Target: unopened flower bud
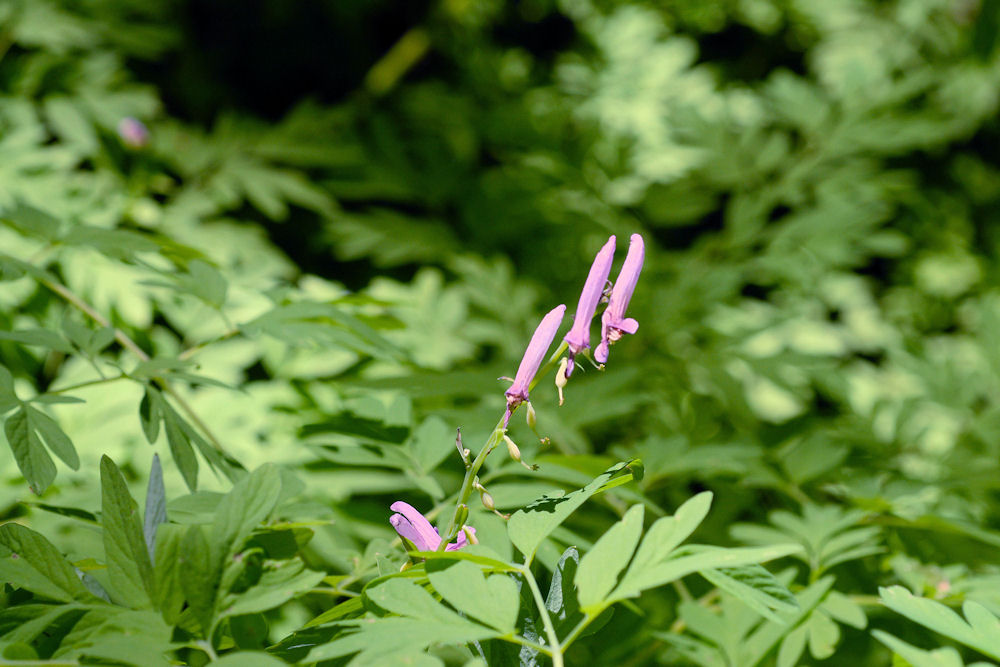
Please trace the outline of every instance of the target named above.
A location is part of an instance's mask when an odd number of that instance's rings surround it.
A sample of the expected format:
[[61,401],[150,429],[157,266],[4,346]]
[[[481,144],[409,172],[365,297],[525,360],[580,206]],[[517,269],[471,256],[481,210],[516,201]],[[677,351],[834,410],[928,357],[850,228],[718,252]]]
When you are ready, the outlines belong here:
[[455,523],[459,526],[464,526],[465,522],[468,518],[469,514],[469,509],[467,505],[462,504],[458,506],[458,508],[455,519]]
[[505,434],[503,438],[507,446],[509,454],[514,461],[521,462],[521,456],[520,451],[516,444]]
[[530,402],[527,402],[526,420],[528,425],[532,430],[536,429],[537,420],[535,411],[532,404]]
[[564,403],[563,389],[567,385],[568,381],[566,374],[568,364],[568,360],[564,357],[560,361],[558,369],[555,376],[555,383],[559,396],[559,404],[561,407]]
[[490,494],[484,490],[481,493],[481,500],[483,505],[487,510],[494,511],[496,508],[494,500]]
[[471,544],[478,544],[479,542],[476,536],[475,531],[467,527],[463,527],[463,531],[466,537],[466,540]]

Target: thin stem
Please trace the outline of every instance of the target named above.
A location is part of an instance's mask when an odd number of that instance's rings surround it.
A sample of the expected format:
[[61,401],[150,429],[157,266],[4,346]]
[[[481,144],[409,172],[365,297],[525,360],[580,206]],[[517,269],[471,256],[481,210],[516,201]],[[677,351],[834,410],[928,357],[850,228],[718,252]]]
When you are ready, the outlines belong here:
[[49,390],[44,393],[48,394],[60,394],[91,386],[110,383],[125,379],[129,379],[127,375],[122,374],[117,376],[92,380],[71,385],[62,388]]
[[599,614],[594,615],[586,614],[582,620],[578,623],[562,642],[561,646],[561,650],[564,651],[576,640],[583,631]]
[[550,648],[535,642],[526,639],[518,635],[514,635],[509,637],[502,637],[502,639],[533,649],[543,654],[551,656],[552,652]]
[[552,667],[564,667],[562,650],[554,627],[538,586],[530,570],[527,560],[520,570],[528,585],[540,614],[542,623],[547,637],[547,641],[551,648]]
[[[54,281],[44,278],[39,278],[40,282],[48,288],[58,294],[71,304],[83,312],[103,327],[108,327],[112,326],[110,321],[66,287]],[[139,345],[118,328],[114,328],[115,338],[122,346],[128,349],[142,361],[150,361],[149,355],[138,346]]]
[[228,457],[229,456],[222,444],[207,425],[187,402],[166,380],[161,378],[160,380],[163,390],[170,395],[182,410],[191,420],[205,435],[211,444],[220,452]]
[[[62,297],[103,327],[112,327],[111,322],[68,288],[53,280],[43,277],[38,277],[39,281],[48,288]],[[164,378],[154,378],[196,425],[217,450],[226,455],[224,447],[204,421],[197,415],[191,407]],[[148,362],[151,358],[138,344],[119,328],[114,327],[114,337],[124,347],[130,351],[143,362]]]
[[497,424],[487,441],[471,465],[466,471],[462,486],[457,497],[456,508],[438,548],[439,551],[443,551],[447,545],[454,539],[461,528],[458,521],[459,512],[461,507],[466,504],[473,490],[474,481],[487,456],[499,444],[503,436],[502,419]]

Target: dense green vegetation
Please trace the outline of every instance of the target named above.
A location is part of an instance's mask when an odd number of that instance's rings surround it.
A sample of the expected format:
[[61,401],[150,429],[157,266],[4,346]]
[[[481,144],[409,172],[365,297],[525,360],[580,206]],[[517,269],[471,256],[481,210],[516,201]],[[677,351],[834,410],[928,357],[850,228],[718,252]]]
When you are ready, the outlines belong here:
[[[444,0],[440,3],[145,0],[0,0],[0,441],[0,623],[0,665],[706,665],[889,664],[943,667],[1000,663],[1000,79],[1000,0],[673,0],[663,3],[592,0]],[[592,259],[616,235],[615,282],[633,233],[645,238],[645,263],[627,313],[640,327],[615,345],[603,371],[580,354],[560,407],[554,380]],[[561,303],[568,309],[531,392],[534,425],[520,404],[503,432],[504,393],[543,315]],[[427,514],[445,539],[423,530],[416,513]],[[600,309],[589,342],[599,342]]]

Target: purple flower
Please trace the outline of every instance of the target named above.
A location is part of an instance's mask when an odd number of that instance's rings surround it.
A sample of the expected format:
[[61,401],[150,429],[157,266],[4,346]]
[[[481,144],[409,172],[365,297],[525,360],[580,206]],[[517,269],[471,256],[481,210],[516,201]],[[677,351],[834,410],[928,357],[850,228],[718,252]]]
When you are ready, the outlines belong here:
[[131,148],[142,148],[148,144],[150,133],[146,126],[140,121],[133,117],[126,117],[121,119],[117,127],[118,134],[124,143]]
[[[441,539],[437,530],[420,512],[410,505],[402,501],[398,501],[389,506],[393,511],[398,512],[390,517],[390,523],[401,537],[412,543],[417,551],[436,551],[440,545]],[[475,529],[464,525],[457,537],[456,542],[447,546],[445,551],[453,551],[463,548],[468,542],[466,531],[474,535]]]
[[572,374],[574,367],[574,357],[585,349],[589,348],[591,322],[604,290],[613,261],[616,242],[616,238],[613,234],[596,255],[580,297],[572,328],[564,338],[569,347],[569,359],[565,373],[566,379]]
[[623,334],[635,334],[639,325],[635,319],[624,316],[637,283],[644,261],[644,242],[640,234],[632,234],[628,253],[618,277],[612,289],[608,306],[602,316],[602,338],[594,353],[595,360],[600,363],[606,363],[610,345],[620,339]]
[[546,314],[536,329],[527,347],[512,385],[505,393],[507,401],[507,408],[504,416],[503,427],[506,428],[513,410],[522,403],[529,400],[529,387],[547,352],[562,321],[566,309],[566,305],[560,305]]

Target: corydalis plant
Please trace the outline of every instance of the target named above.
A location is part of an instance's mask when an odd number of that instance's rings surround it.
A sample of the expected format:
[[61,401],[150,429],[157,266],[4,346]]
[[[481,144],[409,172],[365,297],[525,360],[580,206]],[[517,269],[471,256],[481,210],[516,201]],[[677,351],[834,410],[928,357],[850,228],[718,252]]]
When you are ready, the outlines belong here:
[[[502,442],[506,444],[510,457],[521,463],[520,449],[507,433],[510,417],[522,403],[527,405],[529,426],[535,427],[534,411],[530,402],[530,390],[537,382],[538,377],[559,363],[556,381],[562,405],[562,389],[571,374],[575,357],[589,348],[591,322],[604,293],[604,288],[614,259],[615,237],[611,236],[595,257],[579,300],[573,325],[560,346],[543,368],[542,364],[564,318],[566,307],[562,304],[554,308],[544,316],[532,335],[511,385],[504,393],[506,409],[487,441],[473,461],[469,459],[470,452],[464,448],[459,440],[458,446],[466,471],[453,516],[442,536],[419,512],[401,501],[391,505],[399,513],[392,516],[391,523],[400,535],[421,550],[455,550],[474,538],[474,531],[463,524],[469,513],[467,502],[473,491],[481,493],[484,506],[493,510],[492,499],[479,479],[478,473],[488,455]],[[624,312],[635,288],[644,257],[642,237],[634,233],[625,263],[619,277],[619,285],[613,286],[608,310],[603,317],[601,349],[606,351],[607,344],[620,338],[620,331],[633,333],[639,324],[624,318]],[[560,358],[568,350],[568,357]]]

